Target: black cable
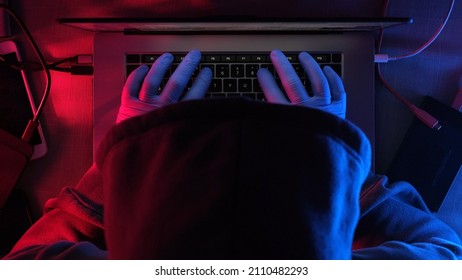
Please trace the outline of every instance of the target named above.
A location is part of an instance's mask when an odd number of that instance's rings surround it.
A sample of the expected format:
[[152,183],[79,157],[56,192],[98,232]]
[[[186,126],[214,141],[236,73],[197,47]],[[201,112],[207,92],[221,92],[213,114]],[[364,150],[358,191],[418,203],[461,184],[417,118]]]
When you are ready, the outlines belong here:
[[3,55],[0,54],[0,64],[5,65],[19,71],[23,70],[26,71],[41,71],[42,69],[41,64],[39,63],[34,62],[16,61],[7,61],[5,60]]
[[56,66],[49,66],[50,70],[55,71],[69,73],[71,72],[71,68],[67,67],[69,68],[60,67]]
[[[16,70],[25,71],[39,71],[44,70],[40,63],[34,62],[17,61],[17,62],[6,61],[0,53],[0,64],[3,64]],[[71,57],[65,58],[52,63],[47,64],[50,71],[55,71],[68,73],[72,74],[77,66],[62,67],[57,65],[68,63],[74,63],[78,62],[78,56],[73,56]],[[91,66],[79,66],[82,67],[87,67],[91,68]],[[90,70],[85,70],[87,72]],[[90,73],[83,73],[86,74]]]
[[71,57],[62,59],[48,65],[51,67],[57,66],[64,63],[69,62],[76,62],[78,57],[79,56],[73,56]]
[[43,108],[48,98],[50,92],[51,82],[51,75],[50,70],[47,63],[44,58],[39,48],[33,38],[31,34],[21,19],[17,16],[15,12],[6,5],[0,3],[0,8],[5,10],[15,21],[26,36],[28,42],[32,45],[33,49],[39,60],[42,68],[45,72],[46,82],[43,96],[37,109],[33,117],[29,122],[22,136],[22,139],[29,142],[34,132],[38,126],[39,122],[38,121],[40,116],[43,111]]

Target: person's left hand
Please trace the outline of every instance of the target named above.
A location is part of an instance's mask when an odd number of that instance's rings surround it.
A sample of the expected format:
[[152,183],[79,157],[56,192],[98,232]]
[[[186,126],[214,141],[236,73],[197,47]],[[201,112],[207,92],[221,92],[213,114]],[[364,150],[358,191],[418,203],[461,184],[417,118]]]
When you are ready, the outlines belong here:
[[[172,103],[178,102],[187,84],[198,65],[201,59],[201,53],[197,50],[191,50],[179,65],[168,81],[161,93],[157,93],[159,88],[165,75],[173,62],[173,57],[170,53],[165,53],[156,60],[150,69],[145,65],[140,66],[129,75],[123,89],[120,106],[116,122],[119,123],[127,119],[138,116]],[[203,68],[196,77],[191,87],[182,100],[195,99],[199,99],[204,97],[209,87],[213,75],[211,69],[207,68]]]
[[273,50],[270,56],[276,71],[280,78],[287,97],[284,94],[277,84],[273,75],[265,68],[261,68],[257,73],[258,79],[264,94],[269,103],[275,103],[297,105],[319,109],[337,116],[341,118],[345,118],[346,112],[346,95],[342,80],[332,68],[327,66],[322,69],[309,53],[303,52],[299,54],[299,60],[307,75],[311,83],[313,96],[309,96],[305,88],[297,74],[285,55],[280,50]]

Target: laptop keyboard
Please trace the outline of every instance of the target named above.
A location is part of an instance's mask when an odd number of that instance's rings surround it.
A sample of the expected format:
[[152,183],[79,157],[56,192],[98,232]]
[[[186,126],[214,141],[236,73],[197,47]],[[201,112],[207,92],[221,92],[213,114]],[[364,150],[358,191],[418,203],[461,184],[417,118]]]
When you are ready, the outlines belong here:
[[[193,75],[185,91],[186,92],[201,69],[208,66],[214,73],[213,78],[206,98],[245,97],[252,99],[264,101],[264,97],[256,76],[257,72],[259,68],[266,68],[275,75],[276,80],[280,85],[280,81],[272,64],[268,53],[261,53],[253,52],[245,53],[241,52],[237,53],[211,53],[203,52],[201,62],[198,68]],[[133,54],[131,53],[126,55],[126,77],[134,70],[142,64],[152,65],[161,54]],[[331,67],[342,77],[342,57],[341,53],[311,53],[314,59],[323,67],[327,65]],[[296,71],[309,94],[311,94],[311,86],[309,80],[298,59],[299,52],[284,52]],[[158,90],[160,93],[171,75],[187,53],[171,53],[174,57],[174,62]]]

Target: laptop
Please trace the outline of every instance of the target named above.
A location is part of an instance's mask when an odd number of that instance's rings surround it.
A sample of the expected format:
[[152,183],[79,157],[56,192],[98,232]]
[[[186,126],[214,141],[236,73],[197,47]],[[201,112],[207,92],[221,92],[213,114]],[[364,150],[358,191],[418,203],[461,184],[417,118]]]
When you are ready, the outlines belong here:
[[142,63],[152,64],[159,55],[165,52],[174,54],[176,63],[180,63],[182,58],[190,49],[199,49],[203,55],[201,67],[211,67],[215,74],[207,98],[226,98],[239,96],[264,101],[264,97],[254,75],[260,66],[271,68],[269,54],[272,49],[280,49],[287,55],[309,89],[309,84],[297,60],[298,52],[305,51],[311,53],[321,66],[330,65],[342,78],[347,94],[347,118],[361,128],[370,140],[374,154],[375,148],[375,136],[374,39],[374,30],[399,24],[412,22],[411,18],[361,18],[357,19],[339,18],[335,19],[291,18],[233,18],[181,19],[163,18],[157,19],[135,18],[59,18],[60,23],[95,32],[94,42],[93,137],[94,151],[115,122],[120,102],[120,96],[127,75]]

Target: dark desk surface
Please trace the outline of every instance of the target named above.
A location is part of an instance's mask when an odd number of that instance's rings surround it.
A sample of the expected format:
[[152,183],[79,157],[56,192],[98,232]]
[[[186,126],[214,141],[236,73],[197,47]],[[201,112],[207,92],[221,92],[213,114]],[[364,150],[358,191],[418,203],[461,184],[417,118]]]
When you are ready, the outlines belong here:
[[[324,4],[319,1],[286,0],[282,1],[268,1],[264,0],[244,1],[193,0],[185,1],[143,1],[121,0],[114,1],[70,0],[64,1],[50,0],[46,1],[20,0],[11,5],[24,20],[48,60],[52,61],[79,54],[91,54],[93,34],[58,24],[55,19],[66,17],[142,17],[158,15],[172,15],[191,16],[191,10],[195,11],[194,16],[223,14],[234,15],[238,14],[280,16],[309,16],[314,17],[337,16],[380,16],[382,0],[371,1],[367,0],[346,1],[334,0]],[[92,162],[92,78],[88,76],[72,76],[68,74],[53,72],[51,94],[42,119],[43,126],[49,146],[48,154],[43,158],[30,163],[19,183],[19,187],[25,190],[28,194],[35,217],[39,217],[45,201],[49,198],[56,195],[64,185],[75,185]],[[389,82],[410,101],[418,104],[425,95],[429,95],[449,105],[458,89],[458,80],[462,73],[462,38],[458,29],[462,24],[462,3],[458,1],[447,27],[435,43],[428,49],[417,57],[400,61],[391,62],[383,66],[383,72]],[[388,16],[397,16],[414,17],[413,25],[398,27],[386,31],[383,50],[393,55],[406,53],[417,48],[434,33],[442,21],[451,1],[391,1]],[[412,119],[412,115],[377,82],[376,98],[377,122],[377,172],[381,173],[385,172]],[[36,99],[40,98],[41,86],[39,79],[34,86],[37,92]],[[24,56],[30,57],[30,48],[22,42]]]

